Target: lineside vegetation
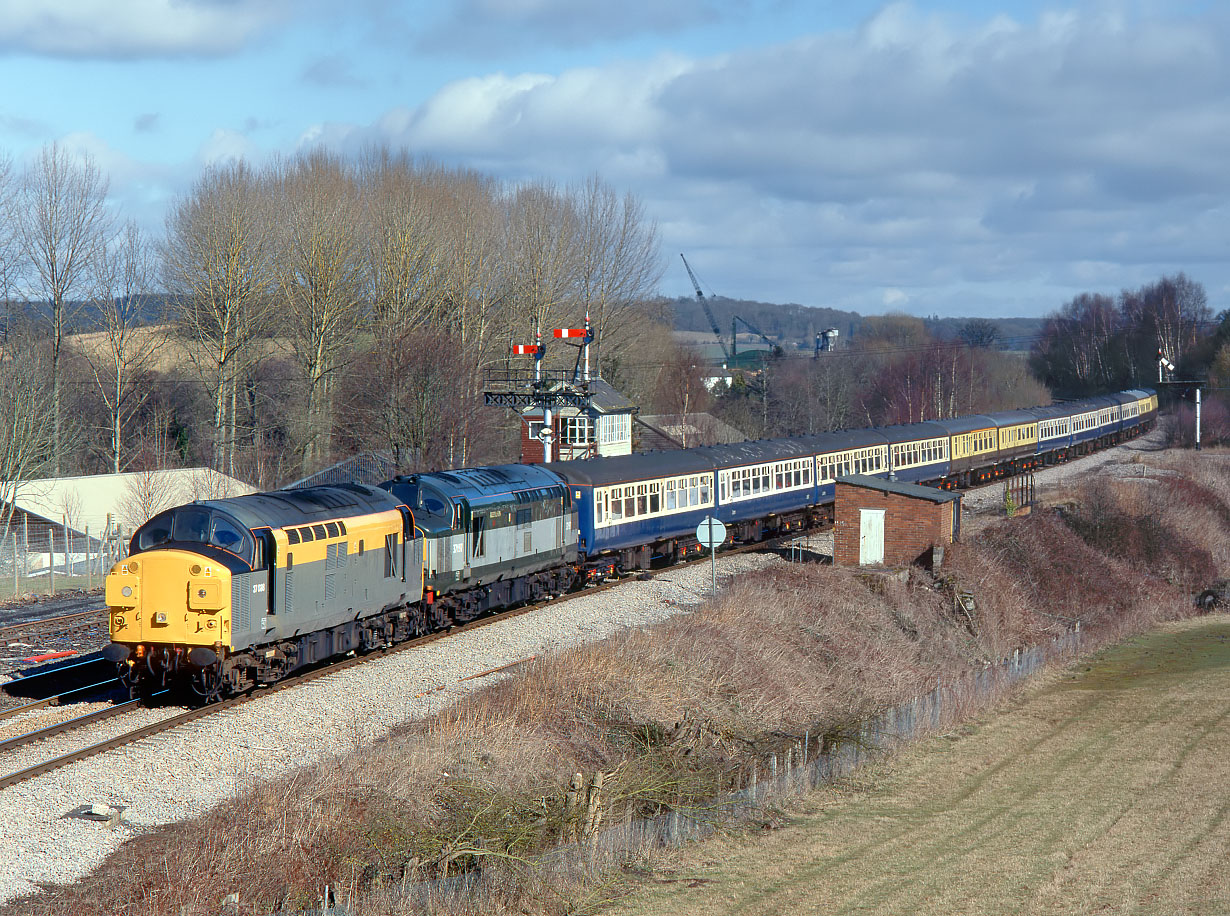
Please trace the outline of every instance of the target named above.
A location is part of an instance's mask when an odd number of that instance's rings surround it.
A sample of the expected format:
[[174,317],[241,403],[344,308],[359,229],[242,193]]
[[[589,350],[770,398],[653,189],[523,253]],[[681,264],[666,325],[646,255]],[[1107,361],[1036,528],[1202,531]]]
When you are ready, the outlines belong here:
[[[351,914],[420,912],[403,889],[481,869],[500,879],[484,898],[436,912],[582,913],[595,911],[615,894],[612,874],[562,880],[537,867],[540,857],[572,833],[565,799],[572,773],[605,774],[603,822],[703,806],[739,784],[743,773],[794,736],[838,734],[865,716],[1080,622],[1087,651],[1194,612],[1192,598],[1230,559],[1230,454],[1210,451],[1154,460],[1141,477],[1099,481],[1064,495],[1061,507],[990,523],[968,542],[952,547],[939,577],[913,570],[906,581],[817,564],[782,565],[737,579],[718,599],[655,627],[543,656],[521,673],[474,694],[435,718],[411,724],[376,745],[255,788],[212,814],[136,837],[84,881],[9,904],[12,914],[73,912],[79,916],[125,912],[137,901],[147,914],[214,914],[228,894],[239,893],[244,912],[295,911],[318,904],[321,887],[330,885]],[[953,601],[956,589],[975,595],[976,611],[968,616]]]

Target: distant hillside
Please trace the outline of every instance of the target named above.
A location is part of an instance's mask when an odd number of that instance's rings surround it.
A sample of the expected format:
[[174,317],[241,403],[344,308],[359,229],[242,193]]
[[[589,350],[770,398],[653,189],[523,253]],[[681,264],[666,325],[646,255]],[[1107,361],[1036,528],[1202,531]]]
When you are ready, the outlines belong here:
[[[757,326],[769,337],[787,349],[792,345],[804,349],[813,348],[815,334],[835,326],[843,338],[854,334],[862,319],[858,313],[818,307],[807,307],[795,304],[775,304],[719,297],[708,300],[724,339],[729,340],[732,320],[737,315]],[[713,332],[700,303],[693,297],[679,297],[670,303],[675,329],[681,332],[694,332],[705,335],[710,342],[713,338]],[[740,341],[756,339],[741,322],[739,326]]]
[[[815,335],[828,328],[838,328],[842,342],[858,338],[864,317],[855,312],[790,304],[778,304],[718,297],[708,300],[724,339],[729,342],[732,318],[737,315],[757,326],[770,338],[788,350],[794,348],[808,350],[814,346]],[[694,297],[678,297],[668,303],[675,329],[683,338],[695,343],[713,343],[713,332],[700,304]],[[1032,318],[1009,318],[1005,319],[987,319],[994,327],[999,339],[1010,349],[1028,349],[1030,340],[1040,332],[1043,320]],[[936,316],[922,319],[928,331],[940,340],[957,338],[971,318],[941,318]],[[758,341],[741,322],[739,328],[740,347]]]

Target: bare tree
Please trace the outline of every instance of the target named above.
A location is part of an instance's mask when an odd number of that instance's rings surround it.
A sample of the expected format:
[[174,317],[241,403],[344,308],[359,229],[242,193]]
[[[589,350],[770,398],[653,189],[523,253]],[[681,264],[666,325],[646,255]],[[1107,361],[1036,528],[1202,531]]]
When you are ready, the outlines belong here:
[[530,340],[538,326],[548,330],[556,320],[562,320],[570,306],[575,304],[574,292],[578,273],[577,214],[569,197],[549,183],[535,183],[517,189],[508,199],[505,249],[513,288],[513,307],[508,313],[510,332]]
[[48,367],[36,340],[25,328],[11,327],[0,347],[0,402],[6,406],[0,418],[0,543],[6,541],[20,487],[24,482],[43,474],[52,466],[54,446],[54,423],[48,386]]
[[46,301],[50,313],[51,333],[50,365],[54,432],[53,470],[58,477],[62,470],[61,353],[73,294],[81,290],[89,279],[109,229],[110,217],[105,205],[109,183],[88,155],[79,160],[57,143],[44,147],[36,161],[25,173],[20,196],[17,226],[22,250],[30,269],[34,295]]
[[258,358],[256,340],[268,329],[273,303],[272,243],[266,193],[257,177],[243,162],[210,168],[187,195],[174,204],[167,221],[167,236],[163,251],[164,277],[177,330],[188,346],[188,353],[210,391],[213,401],[213,466],[234,475],[237,398],[242,378]]
[[17,215],[16,208],[18,187],[11,160],[6,154],[0,157],[0,292],[4,305],[4,331],[6,335],[13,320],[13,295],[16,282],[22,272],[23,264],[22,249],[17,228]]
[[173,473],[165,470],[149,469],[134,474],[127,482],[124,490],[121,494],[117,508],[119,521],[130,530],[138,528],[160,512],[182,502]]
[[1154,348],[1159,349],[1165,357],[1175,363],[1179,363],[1185,354],[1195,346],[1202,323],[1211,321],[1212,314],[1203,285],[1188,278],[1183,272],[1173,276],[1166,276],[1135,291],[1124,291],[1120,297],[1120,307],[1125,321],[1142,344],[1136,358],[1151,364]]
[[646,324],[643,303],[653,296],[663,271],[656,224],[646,218],[642,203],[631,194],[621,197],[597,175],[592,175],[573,193],[576,200],[578,239],[577,293],[580,307],[589,314],[598,332],[595,342],[594,360],[601,367],[604,347],[609,350],[612,363],[624,351],[635,347]]
[[139,227],[130,221],[117,237],[109,241],[100,254],[95,290],[90,305],[102,330],[101,346],[82,348],[108,413],[111,469],[113,473],[121,473],[125,429],[128,421],[150,397],[147,372],[150,361],[166,340],[160,329],[146,326],[142,309],[148,306],[154,272],[152,252]]
[[334,376],[356,339],[363,311],[363,259],[358,228],[360,205],[357,184],[342,162],[330,154],[318,150],[295,161],[283,173],[279,186],[281,243],[274,261],[281,324],[289,337],[305,385],[306,405],[302,453],[304,474],[314,471],[330,448],[332,428],[332,400]]
[[[507,261],[499,246],[500,213],[498,196],[492,182],[472,174],[453,175],[440,209],[447,214],[439,226],[440,267],[437,272],[441,297],[441,324],[457,335],[460,359],[458,385],[462,400],[468,403],[479,397],[483,371],[506,356],[510,330],[507,312],[511,294]],[[469,463],[478,415],[472,411],[464,411],[450,443],[450,464],[457,466]]]
[[1112,297],[1099,294],[1081,293],[1044,321],[1042,332],[1033,349],[1031,360],[1035,373],[1048,385],[1068,395],[1084,395],[1109,388],[1122,379],[1123,347],[1121,337],[1121,316]]

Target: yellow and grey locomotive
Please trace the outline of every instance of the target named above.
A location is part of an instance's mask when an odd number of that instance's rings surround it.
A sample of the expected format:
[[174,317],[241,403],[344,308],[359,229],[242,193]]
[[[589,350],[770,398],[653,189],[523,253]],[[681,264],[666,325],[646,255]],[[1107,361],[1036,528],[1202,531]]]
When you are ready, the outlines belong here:
[[173,683],[189,683],[206,701],[274,681],[299,668],[336,655],[381,646],[413,634],[422,621],[409,607],[421,601],[423,586],[423,540],[417,536],[411,510],[386,490],[355,484],[263,493],[194,503],[161,512],[135,532],[128,557],[113,567],[105,582],[112,642],[104,656],[119,664],[121,677],[135,694]]

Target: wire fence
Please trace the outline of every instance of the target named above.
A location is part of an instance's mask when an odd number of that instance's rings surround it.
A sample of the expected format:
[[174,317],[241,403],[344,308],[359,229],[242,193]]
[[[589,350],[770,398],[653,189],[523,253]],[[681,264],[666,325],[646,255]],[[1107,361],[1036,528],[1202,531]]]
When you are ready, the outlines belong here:
[[[968,718],[1012,686],[1055,660],[1073,658],[1080,650],[1081,637],[1079,623],[1047,643],[1013,652],[1010,656],[959,677],[865,721],[843,734],[805,735],[768,756],[744,774],[743,787],[699,809],[673,810],[652,818],[631,819],[599,829],[583,841],[562,845],[535,860],[532,881],[548,884],[598,881],[612,870],[649,859],[658,850],[706,838],[722,826],[755,813],[765,805],[778,802],[849,775],[863,763],[890,753],[908,742],[939,733]],[[528,878],[523,868],[498,865],[459,876],[404,885],[402,894],[428,910],[496,911],[500,906],[510,878],[523,882]]]
[[88,526],[80,532],[66,525],[33,529],[28,526],[13,526],[6,535],[0,534],[0,600],[23,596],[50,595],[70,590],[91,589],[101,585],[113,565],[127,555],[127,541],[120,526],[110,523],[101,531],[92,533]]

